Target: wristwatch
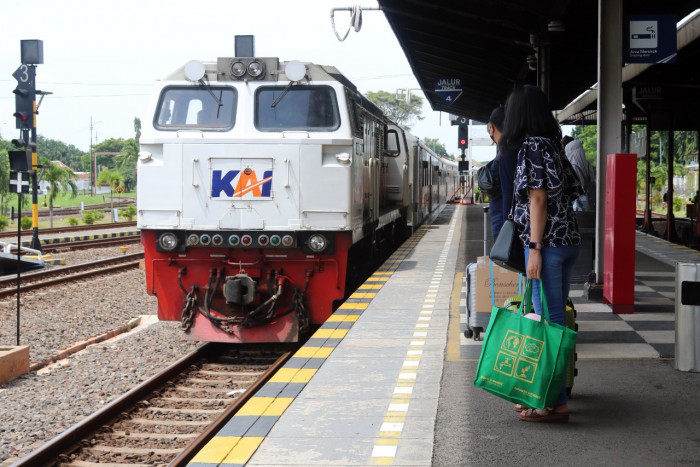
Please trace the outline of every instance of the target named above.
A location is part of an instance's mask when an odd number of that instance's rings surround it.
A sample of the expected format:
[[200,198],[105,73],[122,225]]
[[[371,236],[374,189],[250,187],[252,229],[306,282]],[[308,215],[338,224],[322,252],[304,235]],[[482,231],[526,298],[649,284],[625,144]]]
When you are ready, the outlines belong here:
[[530,241],[528,249],[541,250],[542,248],[542,243],[540,242],[531,242]]

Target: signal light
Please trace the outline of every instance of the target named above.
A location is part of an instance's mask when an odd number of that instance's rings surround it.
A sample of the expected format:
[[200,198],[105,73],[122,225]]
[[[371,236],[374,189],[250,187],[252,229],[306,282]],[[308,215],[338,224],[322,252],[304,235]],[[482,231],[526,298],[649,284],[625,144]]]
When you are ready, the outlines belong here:
[[34,108],[34,94],[32,90],[21,87],[18,88],[14,89],[16,105],[16,111],[13,115],[16,119],[16,128],[21,129],[32,129],[34,124],[33,118]]
[[458,149],[468,149],[468,125],[465,123],[461,123],[458,127]]

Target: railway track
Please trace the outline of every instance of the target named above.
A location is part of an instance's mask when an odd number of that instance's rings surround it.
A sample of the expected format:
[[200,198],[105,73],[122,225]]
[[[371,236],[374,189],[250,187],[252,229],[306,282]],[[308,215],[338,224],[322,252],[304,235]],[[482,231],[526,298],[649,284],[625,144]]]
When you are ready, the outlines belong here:
[[[108,211],[113,208],[120,209],[135,203],[132,199],[128,201],[123,201],[119,202],[115,201],[112,203],[103,203],[92,205],[86,205],[82,210],[79,205],[75,207],[57,208],[54,207],[53,212],[54,217],[59,216],[74,216],[89,211]],[[39,209],[38,213],[39,217],[49,217],[51,212],[47,209]],[[24,216],[30,216],[32,214],[25,211]]]
[[[40,236],[54,235],[63,233],[87,231],[115,229],[115,228],[136,227],[136,221],[130,221],[128,222],[106,223],[98,224],[73,226],[69,226],[53,228],[44,228],[39,230]],[[0,232],[0,239],[6,238],[17,239],[17,231],[11,229],[9,230]],[[22,238],[31,238],[32,234],[32,230],[22,230]]]
[[291,356],[293,350],[287,345],[226,346],[209,342],[199,348],[45,444],[26,457],[16,462],[13,466],[60,465],[88,466],[97,464],[166,465],[184,465],[220,428]]
[[[141,252],[81,264],[43,271],[23,274],[20,281],[20,293],[83,279],[92,278],[98,275],[109,274],[123,270],[138,267],[139,263],[143,258],[143,253]],[[17,280],[15,276],[7,276],[0,279],[0,299],[15,295],[17,291]]]
[[140,242],[140,236],[126,236],[124,237],[118,237],[86,240],[65,242],[51,243],[42,245],[42,253],[59,252],[95,248],[104,248],[112,246],[131,244]]

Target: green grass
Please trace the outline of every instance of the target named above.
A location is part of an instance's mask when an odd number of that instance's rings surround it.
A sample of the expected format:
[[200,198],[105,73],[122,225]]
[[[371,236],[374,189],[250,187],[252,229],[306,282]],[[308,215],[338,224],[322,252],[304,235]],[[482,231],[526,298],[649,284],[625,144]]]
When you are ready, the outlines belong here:
[[[72,199],[69,195],[60,195],[55,198],[53,203],[54,207],[58,206],[63,207],[73,207],[80,206],[82,201],[87,205],[110,203],[110,194],[108,193],[93,196],[91,195],[79,195]],[[115,192],[113,195],[112,200],[115,204],[121,199],[129,198],[133,200],[135,197],[135,192],[128,193],[123,193],[118,196]],[[44,201],[48,202],[45,195],[39,195],[38,200],[40,208],[41,210],[43,207]]]
[[[58,195],[54,201],[54,208],[59,207],[79,207],[82,201],[86,206],[106,203],[110,203],[110,195],[108,193],[94,196],[81,194],[73,198],[67,195]],[[65,227],[70,225],[68,221],[69,216],[58,218],[56,212],[54,212],[53,228]],[[121,199],[129,198],[133,200],[135,197],[135,192],[124,193],[120,196],[114,195],[112,201],[116,204]],[[50,228],[50,221],[48,216],[44,217],[39,217],[39,230]],[[44,195],[38,195],[39,212],[47,212],[49,207],[44,207],[44,201],[49,202]],[[111,223],[113,219],[109,213],[105,213],[104,218],[96,222],[96,224]],[[23,207],[23,216],[32,218],[31,203]],[[16,218],[14,222],[10,222],[5,231],[17,231],[17,222]],[[17,201],[15,195],[11,195],[8,206],[17,206]],[[85,225],[83,218],[83,213],[72,216],[79,220],[79,225]],[[120,216],[120,222],[125,222],[128,220]],[[32,196],[25,195],[30,201]],[[9,218],[9,213],[5,216]]]

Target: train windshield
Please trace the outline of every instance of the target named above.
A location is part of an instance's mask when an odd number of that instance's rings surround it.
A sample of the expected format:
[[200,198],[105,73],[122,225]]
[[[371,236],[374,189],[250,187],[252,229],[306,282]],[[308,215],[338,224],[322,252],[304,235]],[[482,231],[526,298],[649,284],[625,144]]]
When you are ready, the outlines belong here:
[[231,87],[208,86],[204,87],[167,87],[162,91],[154,120],[155,127],[162,130],[198,129],[222,131],[232,129],[235,123],[237,99],[237,91]]
[[303,130],[310,131],[332,131],[339,127],[340,121],[335,91],[331,86],[299,86],[288,88],[282,87],[261,87],[256,94],[255,123],[257,129],[264,131]]

